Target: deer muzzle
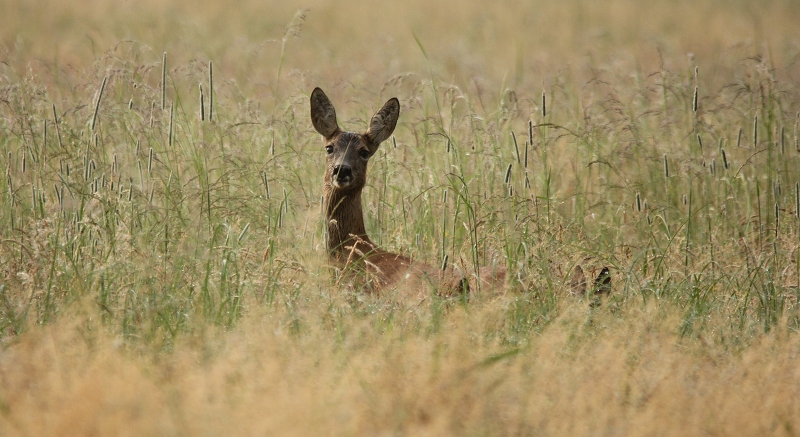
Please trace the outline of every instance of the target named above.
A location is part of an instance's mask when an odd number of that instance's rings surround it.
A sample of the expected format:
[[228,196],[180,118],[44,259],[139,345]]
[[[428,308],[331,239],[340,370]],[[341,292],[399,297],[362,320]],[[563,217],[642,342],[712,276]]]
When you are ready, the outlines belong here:
[[338,165],[334,166],[332,176],[333,181],[334,185],[338,188],[343,188],[349,185],[353,180],[353,176],[351,167],[347,165]]

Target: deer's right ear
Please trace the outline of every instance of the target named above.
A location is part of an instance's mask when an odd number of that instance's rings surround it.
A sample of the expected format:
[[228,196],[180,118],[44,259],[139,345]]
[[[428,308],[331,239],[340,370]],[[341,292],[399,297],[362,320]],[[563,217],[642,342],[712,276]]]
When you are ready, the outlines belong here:
[[316,130],[327,139],[331,138],[340,130],[336,118],[335,108],[323,91],[318,87],[313,90],[310,99],[311,118],[313,126]]
[[374,154],[381,142],[387,139],[391,135],[395,128],[399,117],[400,105],[398,98],[392,98],[384,104],[384,106],[372,117],[367,135],[372,144],[370,152]]

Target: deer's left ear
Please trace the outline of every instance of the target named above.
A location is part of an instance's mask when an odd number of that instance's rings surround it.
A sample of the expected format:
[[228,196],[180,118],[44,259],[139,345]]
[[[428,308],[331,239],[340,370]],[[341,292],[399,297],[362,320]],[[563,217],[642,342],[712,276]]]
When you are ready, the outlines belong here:
[[312,123],[315,129],[328,140],[341,130],[340,129],[337,122],[335,110],[333,105],[323,91],[318,87],[313,90],[310,99],[310,106]]
[[387,139],[393,132],[396,126],[399,116],[400,106],[398,98],[392,98],[384,104],[384,106],[372,117],[368,132],[365,134],[371,143],[370,147],[372,154],[376,151],[381,142]]

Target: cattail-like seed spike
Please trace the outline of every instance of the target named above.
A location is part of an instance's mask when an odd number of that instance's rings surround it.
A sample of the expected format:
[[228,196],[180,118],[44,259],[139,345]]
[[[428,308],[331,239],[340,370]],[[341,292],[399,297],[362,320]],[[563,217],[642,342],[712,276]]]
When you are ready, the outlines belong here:
[[515,149],[516,156],[518,164],[521,163],[521,158],[517,140],[515,133],[511,130],[511,134]]
[[169,128],[168,144],[171,148],[173,145],[174,131],[173,127],[174,113],[174,105],[175,104],[171,105],[170,117]]
[[741,147],[741,143],[742,133],[743,131],[741,127],[740,127],[738,131],[737,139],[737,143],[736,147],[738,148]]
[[202,84],[199,84],[199,89],[200,109],[200,121],[204,121],[205,117],[204,97]]
[[795,217],[800,218],[800,182],[797,182],[795,186]]
[[214,101],[214,97],[213,74],[213,65],[212,61],[209,61],[209,100],[208,117],[209,121],[213,121]]
[[796,118],[796,120],[794,126],[795,150],[796,149],[799,153],[800,151],[800,139],[798,135],[798,120],[800,120],[800,112],[798,112]]
[[532,120],[529,120],[528,125],[528,132],[529,136],[528,140],[530,144],[531,147],[533,147],[533,124]]
[[161,86],[162,96],[161,109],[164,110],[166,109],[166,86],[167,64],[167,53],[164,51],[162,59],[162,88]]
[[546,104],[546,95],[545,91],[542,91],[542,116],[545,117],[546,117],[547,113]]
[[775,231],[776,239],[779,234],[779,213],[780,209],[777,201],[774,206],[775,222]]
[[637,211],[641,213],[642,207],[640,192],[637,192],[636,195],[636,203]]
[[666,154],[665,153],[663,158],[664,166],[664,173],[666,178],[668,178],[670,177],[669,168],[668,159]]
[[698,88],[699,84],[698,81],[699,71],[699,67],[695,65],[694,74],[694,85],[695,83],[693,98],[693,112],[697,113],[698,101]]
[[758,116],[754,116],[753,129],[753,144],[754,148],[757,148],[758,144]]
[[505,182],[507,185],[510,181],[511,177],[512,164],[510,163],[507,168],[505,175]]
[[91,130],[94,131],[96,126],[97,118],[104,90],[107,80],[107,76],[105,76],[102,83],[98,96],[96,103],[95,109],[92,120],[91,126]]

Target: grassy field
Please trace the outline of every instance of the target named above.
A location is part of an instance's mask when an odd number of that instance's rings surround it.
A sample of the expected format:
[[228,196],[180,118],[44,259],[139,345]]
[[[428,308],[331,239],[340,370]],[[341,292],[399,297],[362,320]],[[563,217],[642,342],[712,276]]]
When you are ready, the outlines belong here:
[[[243,1],[234,6],[171,0],[55,2],[10,0],[0,4],[0,219],[0,435],[455,435],[795,435],[800,433],[800,143],[800,5],[790,1],[656,1],[476,2]],[[343,128],[363,132],[371,115],[391,96],[402,102],[398,128],[372,159],[365,196],[367,229],[378,244],[439,266],[446,260],[466,271],[488,265],[507,266],[511,279],[506,290],[482,290],[467,301],[434,297],[414,306],[387,294],[374,296],[337,285],[325,253],[321,207],[324,144],[310,123],[308,96],[317,85],[331,97]],[[592,276],[611,266],[613,291],[600,307],[569,293],[566,279],[577,264]]]

